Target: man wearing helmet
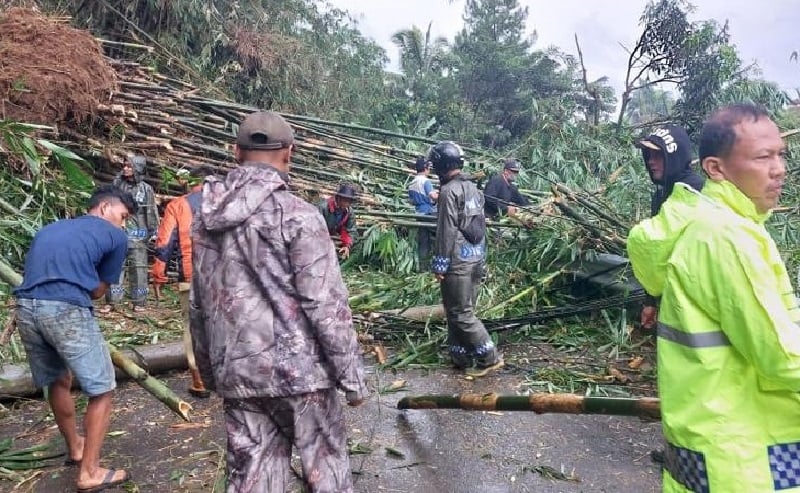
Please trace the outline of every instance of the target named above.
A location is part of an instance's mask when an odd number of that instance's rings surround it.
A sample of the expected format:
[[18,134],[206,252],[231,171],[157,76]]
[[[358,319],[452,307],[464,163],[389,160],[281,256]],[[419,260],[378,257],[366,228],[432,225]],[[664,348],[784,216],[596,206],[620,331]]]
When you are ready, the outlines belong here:
[[502,215],[515,216],[517,212],[517,206],[526,206],[530,203],[527,198],[521,195],[515,184],[517,178],[521,169],[520,163],[515,159],[509,158],[504,161],[503,169],[501,173],[495,175],[489,180],[484,190],[485,200],[485,212],[486,216],[492,219],[497,219]]
[[343,183],[338,188],[335,196],[322,200],[318,205],[319,210],[325,220],[330,235],[339,237],[341,244],[338,252],[344,260],[348,258],[353,244],[356,233],[356,224],[352,209],[352,204],[357,198],[357,192],[354,185]]
[[113,184],[133,196],[138,208],[137,213],[128,219],[127,228],[129,241],[127,262],[127,269],[124,269],[117,284],[111,286],[106,296],[107,305],[99,311],[105,313],[122,300],[124,293],[123,285],[127,275],[129,287],[129,294],[135,311],[144,310],[148,289],[148,274],[147,241],[156,235],[159,222],[159,217],[153,189],[144,179],[146,160],[145,156],[129,154],[126,158],[121,171],[114,180]]
[[448,328],[448,342],[450,357],[457,368],[466,370],[468,376],[482,376],[503,366],[503,359],[480,320],[475,316],[474,307],[485,270],[486,244],[485,237],[484,196],[462,171],[464,164],[463,150],[452,141],[442,141],[431,148],[428,157],[441,183],[438,206],[437,232],[431,269],[441,284],[442,301],[445,309]]

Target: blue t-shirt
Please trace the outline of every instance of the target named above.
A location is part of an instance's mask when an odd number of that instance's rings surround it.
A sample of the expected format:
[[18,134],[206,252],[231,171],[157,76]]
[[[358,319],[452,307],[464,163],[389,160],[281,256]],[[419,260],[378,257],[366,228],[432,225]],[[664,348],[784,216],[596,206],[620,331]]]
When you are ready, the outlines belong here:
[[114,284],[118,282],[126,255],[128,241],[126,232],[104,219],[91,215],[85,215],[77,218],[61,220],[43,227],[35,236],[26,257],[22,284],[13,293],[19,298],[24,298],[61,301],[88,308],[92,307],[91,293],[103,282]]
[[429,215],[436,213],[436,208],[429,195],[433,190],[432,182],[425,175],[419,174],[415,176],[408,188],[409,201],[415,206],[415,213]]

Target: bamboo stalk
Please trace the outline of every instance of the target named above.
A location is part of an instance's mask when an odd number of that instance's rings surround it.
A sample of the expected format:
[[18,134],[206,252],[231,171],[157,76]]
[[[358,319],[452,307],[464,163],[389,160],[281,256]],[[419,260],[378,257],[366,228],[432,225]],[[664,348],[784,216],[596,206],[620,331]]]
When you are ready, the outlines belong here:
[[164,383],[149,374],[143,369],[127,358],[113,346],[107,343],[111,354],[111,358],[114,364],[134,380],[142,387],[163,403],[170,409],[186,421],[190,421],[189,413],[192,409],[191,405],[179,397]]
[[[164,404],[184,420],[189,421],[189,413],[192,408],[190,404],[184,401],[167,387],[163,382],[151,376],[143,369],[126,357],[111,344],[107,344],[113,363]],[[22,282],[22,277],[9,265],[0,258],[0,280],[12,286],[19,286]]]
[[660,401],[656,398],[626,398],[586,397],[573,394],[557,394],[535,393],[526,396],[510,395],[499,395],[494,393],[480,394],[465,393],[452,395],[425,395],[404,397],[397,404],[397,409],[408,410],[456,409],[484,411],[528,411],[536,413],[593,414],[631,416],[660,419]]

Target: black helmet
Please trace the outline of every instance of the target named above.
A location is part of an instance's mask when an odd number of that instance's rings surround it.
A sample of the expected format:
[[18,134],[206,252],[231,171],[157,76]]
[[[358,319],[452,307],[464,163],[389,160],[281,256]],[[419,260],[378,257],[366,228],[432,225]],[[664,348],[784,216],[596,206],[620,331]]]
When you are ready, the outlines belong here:
[[442,141],[432,146],[428,154],[428,160],[431,161],[435,173],[441,177],[445,175],[451,170],[463,168],[464,164],[464,153],[460,146],[451,141]]
[[339,186],[337,190],[335,195],[339,197],[353,200],[357,200],[357,192],[356,187],[350,184],[344,183]]

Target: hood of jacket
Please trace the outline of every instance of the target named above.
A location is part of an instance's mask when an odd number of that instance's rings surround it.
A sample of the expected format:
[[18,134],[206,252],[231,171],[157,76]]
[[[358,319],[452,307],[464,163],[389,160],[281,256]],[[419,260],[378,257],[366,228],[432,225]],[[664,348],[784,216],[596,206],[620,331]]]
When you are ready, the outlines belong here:
[[758,224],[763,224],[771,213],[759,214],[753,202],[729,181],[715,182],[709,180],[701,193],[683,183],[676,184],[673,192],[665,202],[657,215],[641,222],[632,229],[627,240],[627,248],[635,276],[649,294],[656,297],[662,294],[667,272],[667,266],[676,244],[685,228],[696,218],[715,213],[707,208],[719,208],[721,213],[732,213]]
[[[663,186],[670,191],[676,182],[680,182],[684,178],[693,173],[691,166],[692,156],[691,142],[687,133],[683,128],[673,125],[668,125],[657,128],[644,139],[652,142],[662,149],[657,151],[642,147],[642,154],[645,167],[653,183]],[[664,157],[664,172],[661,180],[655,180],[652,175],[647,164],[648,157],[651,152],[662,152]]]
[[212,176],[207,178],[203,184],[200,217],[203,227],[210,231],[219,231],[231,229],[240,225],[253,215],[266,200],[277,190],[288,189],[288,177],[271,166],[265,163],[245,162],[237,168],[229,172],[224,179]]

